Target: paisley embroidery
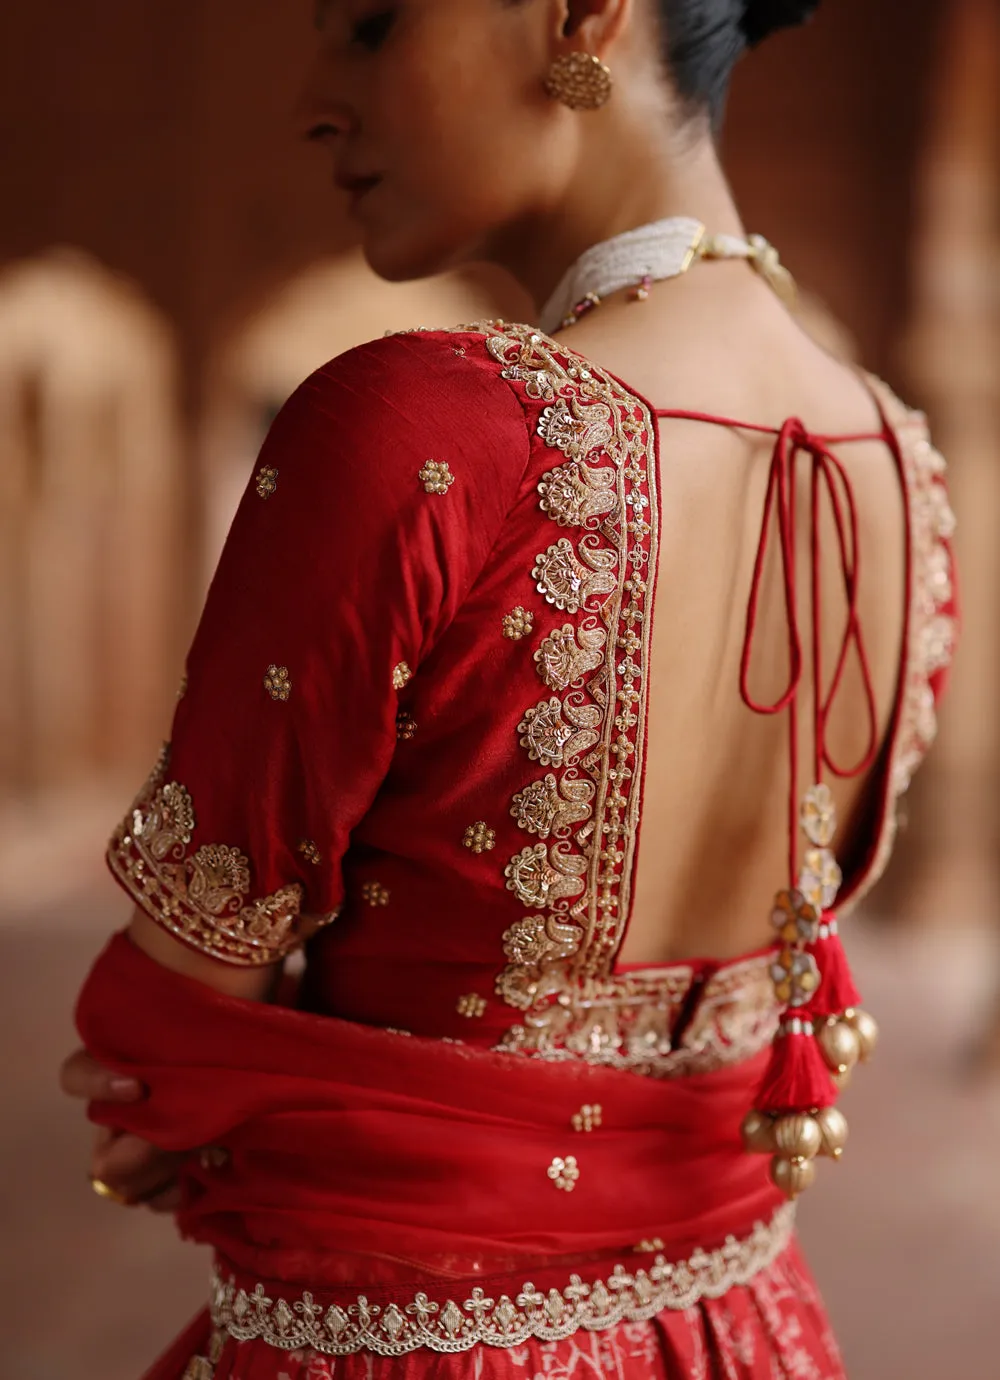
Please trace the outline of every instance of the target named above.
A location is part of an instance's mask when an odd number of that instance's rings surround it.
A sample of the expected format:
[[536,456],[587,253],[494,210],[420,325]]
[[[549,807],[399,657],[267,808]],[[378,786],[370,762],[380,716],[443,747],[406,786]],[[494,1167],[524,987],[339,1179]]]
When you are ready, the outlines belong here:
[[[301,944],[307,936],[300,919],[303,890],[296,882],[260,898],[250,898],[251,876],[249,861],[238,848],[222,844],[203,844],[190,856],[188,850],[196,824],[192,798],[182,783],[165,780],[170,755],[165,748],[156,767],[109,844],[107,858],[112,871],[140,907],[167,930],[194,948],[233,965],[253,966],[275,962]],[[309,931],[335,918],[332,914],[319,921],[310,920]]]
[[558,845],[547,847],[545,843],[539,843],[515,855],[505,869],[508,889],[513,891],[526,907],[548,906],[565,897],[577,896],[584,889],[582,878],[587,869],[586,859],[574,854],[561,852]]
[[943,481],[947,467],[943,457],[931,443],[924,414],[907,408],[880,379],[868,379],[899,439],[910,525],[910,598],[900,719],[890,750],[887,796],[878,840],[870,867],[840,906],[842,916],[854,908],[882,876],[891,855],[897,831],[901,799],[937,734],[936,706],[930,677],[950,665],[956,638],[955,619],[943,610],[952,598],[951,556],[945,543],[954,533],[956,524]]
[[613,593],[617,582],[611,571],[616,563],[613,553],[581,545],[579,555],[567,538],[562,538],[536,558],[536,565],[531,573],[537,582],[537,588],[547,601],[562,610],[574,613],[596,596]]
[[553,773],[549,773],[543,778],[532,783],[516,794],[510,812],[520,827],[544,839],[554,832],[564,833],[571,825],[589,819],[592,812],[591,805],[596,789],[589,780],[574,778],[568,770],[559,783]]
[[525,716],[518,726],[518,731],[523,734],[520,744],[527,749],[529,757],[546,765],[560,766],[569,762],[598,741],[597,727],[600,722],[600,711],[591,706],[564,704],[555,696],[524,712]]
[[550,633],[542,642],[533,655],[541,678],[551,690],[564,690],[590,672],[600,667],[604,659],[603,648],[607,639],[606,631],[596,626],[576,628],[568,623]]
[[593,519],[615,511],[618,503],[614,472],[574,463],[549,472],[538,484],[538,490],[542,497],[540,507],[561,526],[585,525]]

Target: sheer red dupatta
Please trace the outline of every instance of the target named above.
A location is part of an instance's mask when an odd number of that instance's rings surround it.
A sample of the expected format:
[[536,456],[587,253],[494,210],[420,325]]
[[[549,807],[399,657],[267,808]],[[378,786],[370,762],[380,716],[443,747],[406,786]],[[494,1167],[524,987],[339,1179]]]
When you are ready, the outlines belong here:
[[[656,1238],[673,1260],[745,1233],[772,1215],[780,1197],[767,1180],[766,1167],[742,1151],[738,1125],[761,1073],[761,1058],[694,1078],[654,1080],[576,1062],[556,1064],[398,1034],[274,1006],[236,1001],[163,969],[118,934],[99,957],[78,1000],[77,1024],[85,1046],[101,1061],[143,1079],[150,1096],[134,1106],[93,1105],[93,1120],[126,1129],[172,1150],[222,1145],[227,1157],[192,1156],[186,1165],[187,1204],[178,1217],[182,1234],[212,1245],[236,1270],[315,1287],[474,1277],[562,1262],[602,1261]],[[602,1108],[601,1124],[583,1135],[573,1125],[582,1105]],[[572,1156],[576,1175],[568,1192],[550,1169]]]

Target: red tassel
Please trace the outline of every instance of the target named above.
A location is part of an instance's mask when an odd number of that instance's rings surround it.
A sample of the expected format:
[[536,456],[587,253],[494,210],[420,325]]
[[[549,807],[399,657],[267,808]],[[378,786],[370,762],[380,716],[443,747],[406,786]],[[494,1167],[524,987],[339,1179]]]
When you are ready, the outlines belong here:
[[823,918],[818,939],[810,948],[816,960],[821,976],[821,984],[818,992],[810,1005],[818,1016],[839,1016],[849,1009],[859,1007],[861,999],[853,980],[848,961],[839,936],[836,917],[831,914]]
[[814,1035],[812,1023],[808,1015],[786,1013],[773,1044],[770,1061],[754,1103],[756,1110],[773,1114],[794,1111],[807,1111],[833,1105],[837,1099],[837,1092],[830,1073]]

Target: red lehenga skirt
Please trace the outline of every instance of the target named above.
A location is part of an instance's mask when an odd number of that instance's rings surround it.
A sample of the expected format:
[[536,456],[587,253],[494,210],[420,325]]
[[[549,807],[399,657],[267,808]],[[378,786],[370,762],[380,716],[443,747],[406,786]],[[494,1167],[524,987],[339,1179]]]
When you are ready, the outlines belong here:
[[793,1213],[767,1179],[765,1162],[742,1151],[738,1127],[762,1072],[760,1058],[683,1079],[654,1079],[575,1061],[555,1063],[411,1037],[277,1007],[234,1001],[162,969],[118,935],[101,956],[82,993],[77,1019],[85,1044],[99,1059],[142,1077],[151,1095],[134,1107],[94,1107],[92,1115],[172,1149],[204,1148],[189,1159],[181,1232],[216,1249],[211,1304],[148,1373],[147,1380],[377,1380],[383,1377],[616,1377],[620,1380],[842,1380],[844,1371],[816,1292],[793,1237]]

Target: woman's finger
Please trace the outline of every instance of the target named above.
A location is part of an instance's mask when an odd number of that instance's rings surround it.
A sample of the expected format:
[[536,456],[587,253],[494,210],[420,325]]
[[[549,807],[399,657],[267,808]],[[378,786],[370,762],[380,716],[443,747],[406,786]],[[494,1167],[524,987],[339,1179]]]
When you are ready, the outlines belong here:
[[178,1210],[182,1204],[183,1194],[179,1181],[175,1180],[162,1189],[142,1199],[142,1205],[155,1213],[172,1213]]
[[134,1102],[145,1096],[146,1089],[138,1079],[117,1073],[103,1066],[84,1049],[78,1049],[63,1062],[60,1069],[60,1087],[68,1096],[88,1101]]

